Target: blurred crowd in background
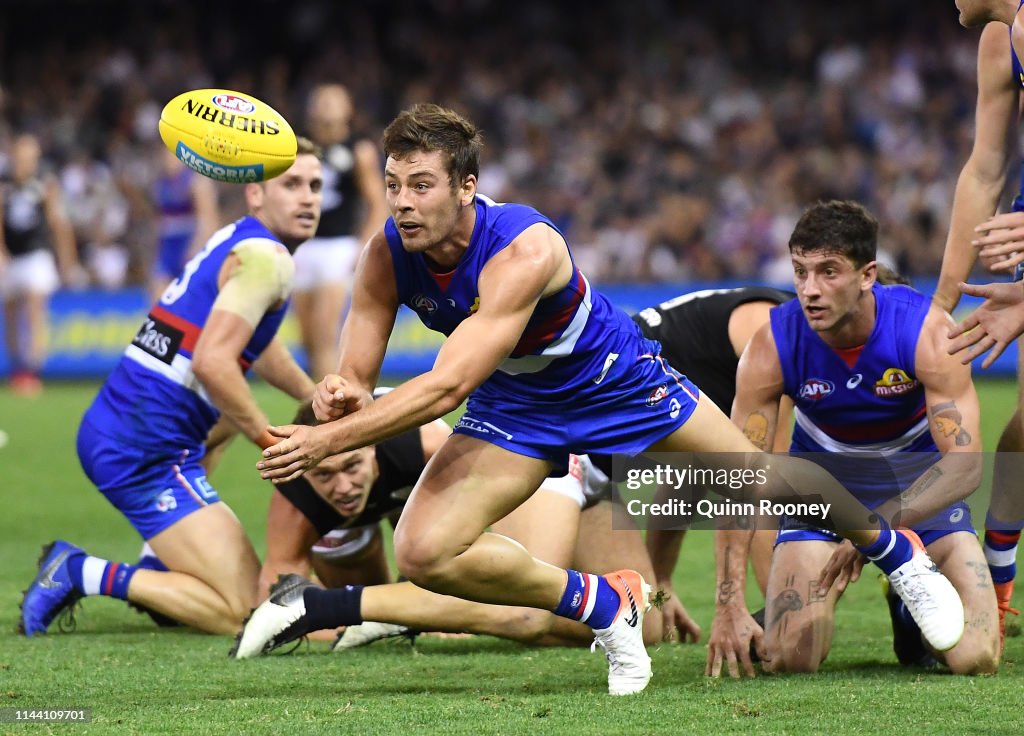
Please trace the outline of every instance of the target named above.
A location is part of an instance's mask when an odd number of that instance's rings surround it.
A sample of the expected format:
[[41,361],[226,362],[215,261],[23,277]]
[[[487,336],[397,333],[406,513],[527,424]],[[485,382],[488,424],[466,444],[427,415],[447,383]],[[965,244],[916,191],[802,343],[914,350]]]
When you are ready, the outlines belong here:
[[[355,102],[356,129],[375,140],[395,113],[415,101],[433,101],[460,109],[483,128],[486,145],[479,189],[495,199],[527,202],[549,215],[563,229],[584,271],[596,282],[685,281],[719,279],[783,282],[790,278],[786,240],[800,211],[815,200],[834,197],[860,199],[880,218],[885,259],[911,277],[937,275],[957,175],[969,152],[973,131],[977,31],[961,29],[953,1],[869,0],[859,3],[723,0],[702,4],[663,0],[605,1],[369,0],[341,3],[322,0],[133,3],[14,0],[0,18],[0,153],[20,133],[31,133],[41,142],[42,165],[58,179],[84,268],[69,280],[111,287],[145,282],[157,239],[153,190],[162,164],[157,122],[163,104],[181,91],[208,86],[251,92],[280,110],[302,134],[307,93],[318,82],[346,84]],[[223,221],[240,215],[244,203],[238,186],[216,185]]]

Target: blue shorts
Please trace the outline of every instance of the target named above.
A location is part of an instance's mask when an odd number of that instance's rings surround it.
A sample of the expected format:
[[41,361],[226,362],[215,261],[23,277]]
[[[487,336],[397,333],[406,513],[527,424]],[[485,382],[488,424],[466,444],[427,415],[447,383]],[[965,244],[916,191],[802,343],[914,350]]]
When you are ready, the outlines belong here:
[[161,278],[175,278],[182,272],[192,237],[191,233],[185,235],[163,236],[159,239],[156,258],[153,267],[154,276]]
[[694,384],[670,367],[659,354],[640,354],[618,380],[605,383],[584,395],[556,401],[532,401],[499,395],[496,391],[476,391],[469,398],[466,410],[452,432],[489,442],[515,453],[552,462],[556,469],[568,468],[568,454],[639,454],[686,423],[697,406],[700,391]]
[[105,435],[87,420],[82,420],[77,439],[77,449],[80,462],[85,473],[112,505],[120,511],[146,541],[196,510],[219,501],[219,495],[207,480],[205,470],[200,464],[204,448],[171,450],[160,452],[133,447]]
[[[975,534],[969,507],[963,501],[948,507],[938,514],[913,529],[926,547],[941,538],[951,533],[963,531]],[[780,518],[779,530],[775,542],[776,546],[784,542],[803,541],[819,541],[842,542],[843,538],[834,532],[811,525],[792,517],[784,515]]]

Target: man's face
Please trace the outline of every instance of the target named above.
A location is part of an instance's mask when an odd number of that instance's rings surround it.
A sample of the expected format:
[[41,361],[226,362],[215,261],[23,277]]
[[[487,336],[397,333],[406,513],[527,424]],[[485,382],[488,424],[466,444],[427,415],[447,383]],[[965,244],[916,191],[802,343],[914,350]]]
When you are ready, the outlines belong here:
[[304,475],[315,491],[335,508],[339,514],[347,518],[356,516],[364,510],[372,487],[377,478],[378,472],[375,465],[373,448],[360,449],[328,457]]
[[444,154],[438,151],[427,152],[415,151],[400,159],[388,157],[385,170],[386,196],[387,205],[400,234],[404,249],[409,252],[422,252],[444,241],[453,234],[461,208],[471,202],[475,193],[475,177],[471,176],[453,191],[449,181]]
[[248,203],[254,215],[270,229],[292,251],[315,233],[321,212],[321,199],[322,175],[320,161],[312,154],[300,154],[293,165],[281,175],[260,184],[249,184],[246,191]]
[[817,332],[826,332],[842,326],[857,312],[861,295],[872,284],[867,274],[874,266],[874,261],[858,269],[847,256],[828,250],[801,251],[795,250],[790,254],[794,270],[795,289],[809,325]]

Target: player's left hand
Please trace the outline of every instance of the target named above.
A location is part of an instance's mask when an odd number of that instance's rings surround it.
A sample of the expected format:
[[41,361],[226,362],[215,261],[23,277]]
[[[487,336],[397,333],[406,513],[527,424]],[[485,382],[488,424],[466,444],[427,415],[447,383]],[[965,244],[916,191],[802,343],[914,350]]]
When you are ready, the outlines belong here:
[[964,294],[985,298],[985,302],[949,332],[951,342],[948,351],[951,355],[967,350],[961,362],[965,365],[989,350],[988,354],[982,364],[982,368],[988,368],[1014,339],[1024,333],[1024,285],[1020,281],[977,285],[962,283],[958,286]]
[[976,236],[971,245],[978,250],[979,257],[990,271],[1000,273],[1012,273],[1015,267],[1024,260],[1024,212],[1006,212],[992,217],[975,228]]
[[823,594],[828,592],[834,585],[840,594],[845,591],[848,585],[859,578],[866,560],[863,554],[853,546],[849,540],[844,540],[834,551],[822,571],[819,584],[819,589]]
[[323,431],[317,431],[321,428],[302,425],[285,425],[276,427],[269,427],[268,430],[273,436],[282,438],[280,442],[263,450],[263,459],[256,465],[263,479],[268,479],[275,483],[280,483],[295,479],[317,464],[330,453]]

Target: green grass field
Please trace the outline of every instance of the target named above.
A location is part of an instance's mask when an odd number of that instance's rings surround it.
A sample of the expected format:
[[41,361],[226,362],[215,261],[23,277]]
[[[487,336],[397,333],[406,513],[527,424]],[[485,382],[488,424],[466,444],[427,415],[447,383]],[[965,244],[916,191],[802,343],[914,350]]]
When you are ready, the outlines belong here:
[[[61,536],[103,557],[135,560],[140,542],[131,528],[89,484],[78,466],[73,444],[78,421],[96,386],[52,384],[38,400],[17,399],[0,390],[0,428],[8,436],[0,454],[4,487],[0,534],[0,708],[92,708],[90,725],[31,725],[0,722],[0,733],[70,733],[379,734],[396,733],[496,734],[875,733],[1009,733],[1023,726],[1024,638],[1009,638],[1000,675],[976,678],[902,671],[892,654],[887,611],[872,569],[848,591],[840,606],[833,650],[821,673],[813,676],[764,676],[744,681],[704,679],[704,645],[665,645],[652,649],[655,678],[645,693],[625,699],[607,697],[605,659],[584,649],[536,650],[490,638],[448,640],[421,638],[413,648],[404,642],[383,643],[343,655],[328,654],[325,643],[304,645],[290,655],[238,662],[226,658],[231,639],[173,630],[164,632],[117,600],[90,598],[84,602],[74,634],[55,632],[29,640],[14,634],[21,592],[34,575],[39,545]],[[214,483],[262,548],[267,487],[255,473],[256,450],[236,442],[215,476]],[[707,635],[712,619],[713,571],[711,532],[693,532],[684,547],[676,589]],[[990,450],[1017,400],[1014,383],[981,383],[985,447]],[[291,402],[257,387],[259,398],[278,422],[291,414]]]

